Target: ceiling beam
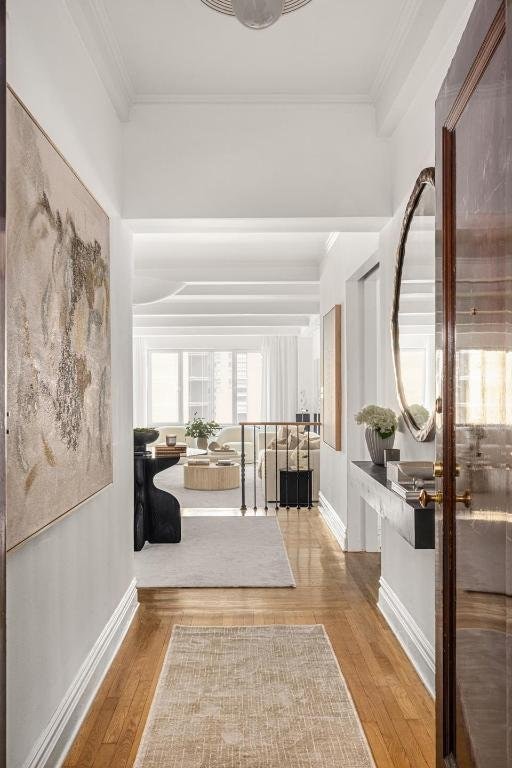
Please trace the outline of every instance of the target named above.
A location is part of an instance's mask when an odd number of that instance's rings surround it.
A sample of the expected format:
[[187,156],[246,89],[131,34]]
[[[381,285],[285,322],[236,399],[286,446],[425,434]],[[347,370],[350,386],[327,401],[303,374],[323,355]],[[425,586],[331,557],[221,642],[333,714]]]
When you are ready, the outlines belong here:
[[235,300],[225,302],[205,301],[181,302],[177,300],[162,301],[152,304],[134,305],[134,316],[218,316],[259,316],[270,315],[281,316],[308,315],[319,314],[319,301],[303,301],[299,303],[293,296],[282,300],[256,300],[248,298],[242,301]]
[[136,337],[181,337],[192,337],[249,336],[289,335],[297,336],[302,334],[302,328],[297,326],[239,326],[235,327],[215,326],[205,326],[203,327],[174,327],[171,332],[169,328],[153,327],[134,327],[133,334]]
[[317,217],[275,218],[195,219],[191,218],[181,219],[142,218],[132,219],[125,219],[124,222],[134,234],[205,233],[210,234],[217,233],[262,233],[319,232],[329,233],[337,231],[342,232],[378,232],[388,223],[390,217],[366,216],[368,217]]
[[179,293],[180,298],[186,298],[191,297],[196,298],[205,296],[218,298],[239,297],[249,296],[254,297],[267,298],[271,296],[275,298],[294,296],[298,298],[307,297],[319,298],[319,285],[318,281],[274,282],[210,282],[187,282]]
[[169,329],[181,327],[202,328],[223,327],[237,328],[258,326],[263,327],[277,327],[282,326],[309,327],[310,317],[306,315],[242,315],[190,316],[185,317],[181,316],[149,316],[135,315],[133,319],[133,325],[138,328],[149,327],[156,327]]
[[233,262],[223,263],[210,260],[199,264],[192,261],[173,261],[172,266],[169,265],[169,259],[163,259],[161,266],[153,265],[149,268],[135,268],[135,280],[139,274],[149,277],[156,277],[173,282],[186,282],[190,283],[207,281],[209,277],[214,281],[227,282],[231,281],[240,282],[259,283],[264,278],[274,283],[315,282],[319,280],[319,264],[303,264],[283,263],[279,261],[260,263],[251,263]]

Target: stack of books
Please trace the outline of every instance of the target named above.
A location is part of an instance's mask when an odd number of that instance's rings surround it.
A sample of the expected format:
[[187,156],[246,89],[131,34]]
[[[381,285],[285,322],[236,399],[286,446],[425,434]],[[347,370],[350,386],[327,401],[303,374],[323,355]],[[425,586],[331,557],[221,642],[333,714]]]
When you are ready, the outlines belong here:
[[168,446],[164,443],[162,444],[157,444],[155,447],[155,456],[160,457],[165,456],[176,457],[180,457],[186,455],[187,448],[186,444],[178,443],[174,446]]
[[208,458],[192,458],[188,460],[188,465],[191,466],[209,466],[210,462]]
[[233,461],[228,459],[220,459],[216,462],[217,466],[233,466],[237,463]]

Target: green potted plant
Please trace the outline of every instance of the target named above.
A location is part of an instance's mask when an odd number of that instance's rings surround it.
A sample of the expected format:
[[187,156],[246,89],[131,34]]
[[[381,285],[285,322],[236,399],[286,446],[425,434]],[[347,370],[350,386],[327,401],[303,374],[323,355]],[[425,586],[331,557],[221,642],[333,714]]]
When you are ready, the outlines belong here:
[[196,444],[199,449],[206,450],[208,446],[208,439],[216,433],[220,429],[220,425],[216,422],[212,420],[208,421],[198,416],[196,411],[193,419],[186,424],[186,436],[196,438]]
[[379,465],[384,465],[384,450],[393,447],[398,422],[397,417],[393,410],[375,405],[367,405],[358,412],[355,416],[356,423],[366,425],[365,433],[365,437],[369,452],[373,463]]
[[159,431],[153,428],[145,427],[138,427],[133,429],[134,435],[134,449],[136,453],[146,452],[146,445],[155,441],[159,435]]

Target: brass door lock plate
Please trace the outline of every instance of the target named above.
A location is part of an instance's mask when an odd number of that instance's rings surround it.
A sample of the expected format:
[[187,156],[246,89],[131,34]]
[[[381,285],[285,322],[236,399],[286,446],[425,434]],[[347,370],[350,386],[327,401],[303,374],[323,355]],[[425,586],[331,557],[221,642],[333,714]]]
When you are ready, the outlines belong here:
[[[439,478],[443,477],[444,469],[442,462],[433,462],[433,474],[435,478]],[[455,472],[455,476],[459,478],[460,472],[460,466],[456,464]]]

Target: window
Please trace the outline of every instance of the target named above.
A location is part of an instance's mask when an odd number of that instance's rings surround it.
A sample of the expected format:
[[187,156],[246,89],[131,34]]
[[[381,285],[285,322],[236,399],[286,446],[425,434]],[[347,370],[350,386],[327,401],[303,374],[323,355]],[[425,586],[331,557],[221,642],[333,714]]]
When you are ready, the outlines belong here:
[[262,356],[260,352],[238,351],[198,351],[151,350],[149,354],[148,373],[148,411],[151,425],[183,424],[192,419],[195,413],[204,418],[212,419],[221,424],[230,424],[245,420],[258,421],[261,417],[262,385]]
[[180,362],[178,352],[161,352],[153,351],[150,355],[149,375],[150,379],[150,410],[149,410],[151,422],[155,424],[178,423],[180,414],[180,382],[179,370]]

